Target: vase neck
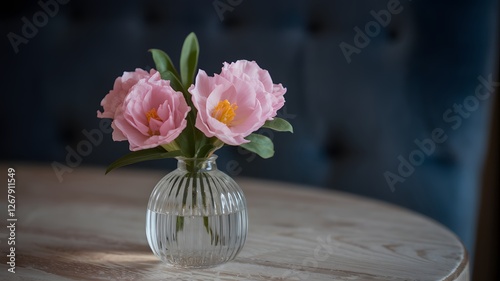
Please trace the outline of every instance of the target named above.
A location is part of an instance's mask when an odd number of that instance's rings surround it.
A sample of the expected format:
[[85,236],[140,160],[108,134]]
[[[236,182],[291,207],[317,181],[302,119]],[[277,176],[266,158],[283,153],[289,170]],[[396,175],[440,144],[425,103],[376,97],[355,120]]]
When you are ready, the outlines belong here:
[[193,158],[177,157],[178,163],[177,168],[182,171],[189,172],[197,173],[200,172],[207,172],[217,170],[217,166],[216,163],[217,155],[213,155],[207,158]]

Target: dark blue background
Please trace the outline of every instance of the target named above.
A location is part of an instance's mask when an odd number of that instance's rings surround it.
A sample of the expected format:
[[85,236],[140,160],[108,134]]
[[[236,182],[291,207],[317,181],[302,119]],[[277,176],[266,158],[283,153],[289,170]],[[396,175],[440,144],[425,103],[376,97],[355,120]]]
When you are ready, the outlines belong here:
[[[498,52],[497,1],[401,1],[385,27],[378,24],[373,14],[389,8],[395,1],[202,1],[73,1],[49,7],[54,13],[44,19],[42,6],[34,1],[15,1],[1,10],[1,22],[2,101],[0,105],[0,120],[3,134],[0,155],[2,161],[38,161],[48,165],[56,162],[66,165],[67,148],[76,150],[87,137],[81,132],[99,129],[99,121],[96,116],[100,101],[112,87],[114,79],[125,71],[154,67],[148,48],[162,48],[177,62],[184,37],[191,31],[197,32],[201,48],[199,67],[210,73],[219,72],[223,62],[241,59],[255,60],[270,72],[275,83],[282,83],[288,88],[286,105],[281,114],[295,126],[295,134],[277,133],[270,135],[276,146],[276,156],[265,161],[242,150],[226,147],[219,152],[219,167],[232,175],[251,176],[294,182],[357,193],[402,205],[432,217],[449,227],[463,240],[469,251],[473,252],[481,171],[486,148],[491,98],[481,101],[466,118],[453,111],[447,118],[442,115],[470,98],[481,83],[477,78],[492,75]],[[401,157],[408,161],[411,153],[419,148],[414,141],[431,138],[434,129],[442,129],[447,138],[406,177],[391,188],[383,174],[388,171],[397,175]],[[128,143],[113,143],[110,134],[105,134],[102,142],[92,148],[92,152],[81,159],[81,165],[105,165],[128,152]],[[38,23],[39,27],[15,50],[9,39],[14,35],[23,36],[24,16],[29,23]],[[141,164],[136,166],[172,169],[176,161],[166,160]],[[348,61],[339,47],[343,42],[357,48]],[[373,35],[356,46],[357,27]]]

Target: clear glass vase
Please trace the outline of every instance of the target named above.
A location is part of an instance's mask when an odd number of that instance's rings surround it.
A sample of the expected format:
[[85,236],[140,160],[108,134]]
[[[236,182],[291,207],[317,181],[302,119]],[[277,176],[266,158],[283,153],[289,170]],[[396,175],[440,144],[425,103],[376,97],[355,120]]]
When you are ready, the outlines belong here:
[[177,267],[190,268],[200,268],[216,266],[234,259],[242,248],[246,240],[248,223],[246,201],[243,192],[234,180],[226,174],[218,170],[216,164],[217,155],[201,159],[193,159],[178,157],[178,167],[159,181],[151,194],[148,206],[146,224],[146,231],[148,243],[156,256],[163,261]]

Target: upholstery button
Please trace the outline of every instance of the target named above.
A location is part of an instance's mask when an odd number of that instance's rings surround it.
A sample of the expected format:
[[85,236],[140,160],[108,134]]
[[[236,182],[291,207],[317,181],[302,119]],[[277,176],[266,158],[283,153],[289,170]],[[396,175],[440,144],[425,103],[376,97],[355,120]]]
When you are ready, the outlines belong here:
[[349,148],[344,144],[346,143],[337,138],[333,139],[330,139],[326,145],[326,153],[330,159],[342,159],[346,158],[349,153]]
[[399,40],[400,36],[400,33],[394,28],[389,28],[387,34],[388,39],[391,41],[395,41]]
[[85,20],[87,15],[86,16],[86,12],[84,8],[81,4],[76,4],[81,2],[74,2],[69,5],[69,13],[72,20],[76,22],[81,22]]
[[144,20],[147,24],[153,25],[160,24],[166,17],[166,15],[162,14],[162,10],[163,12],[166,8],[159,3],[157,2],[146,2],[145,5],[143,14]]
[[324,31],[325,30],[325,26],[324,23],[316,19],[309,21],[307,28],[308,30],[311,34],[318,34]]
[[82,128],[82,124],[81,124],[74,118],[69,117],[71,118],[63,119],[59,124],[59,138],[61,139],[62,143],[73,144],[77,142],[81,137],[81,133],[78,128]]
[[224,20],[222,22],[224,26],[225,27],[229,29],[238,28],[242,26],[243,26],[243,22],[240,17],[232,16],[228,13],[227,13]]

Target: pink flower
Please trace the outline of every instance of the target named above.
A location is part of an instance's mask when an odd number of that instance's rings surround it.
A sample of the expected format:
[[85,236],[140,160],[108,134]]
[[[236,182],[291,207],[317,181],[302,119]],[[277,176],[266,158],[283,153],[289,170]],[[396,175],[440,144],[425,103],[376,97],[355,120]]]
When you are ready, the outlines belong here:
[[262,69],[254,62],[242,60],[230,64],[225,63],[220,75],[209,76],[201,69],[196,78],[196,83],[189,88],[194,106],[198,109],[198,113],[195,126],[208,137],[216,137],[226,144],[237,145],[250,142],[244,138],[264,125],[265,121],[272,119],[276,114],[277,110],[283,106],[284,102],[283,96],[286,91],[281,84],[275,85],[267,71]]
[[139,80],[129,91],[124,100],[122,105],[116,109],[112,126],[113,130],[113,140],[117,141],[128,140],[130,144],[130,150],[135,151],[150,148],[169,143],[175,140],[187,125],[186,116],[190,110],[181,92],[174,91],[170,85],[170,81],[162,80],[158,71],[150,77]]
[[124,72],[122,76],[116,78],[113,89],[105,96],[101,102],[101,106],[104,108],[103,112],[97,111],[97,118],[109,118],[114,119],[117,108],[121,106],[131,87],[133,86],[141,79],[150,77],[158,71],[151,69],[149,73],[142,69],[138,68],[133,72]]
[[268,71],[260,68],[255,61],[238,60],[234,63],[229,64],[225,62],[220,75],[231,81],[235,78],[243,80],[260,88],[263,87],[259,90],[271,95],[271,104],[272,110],[270,113],[270,117],[266,118],[269,120],[276,116],[278,110],[282,108],[285,102],[284,95],[286,93],[286,89],[281,84],[274,84]]

